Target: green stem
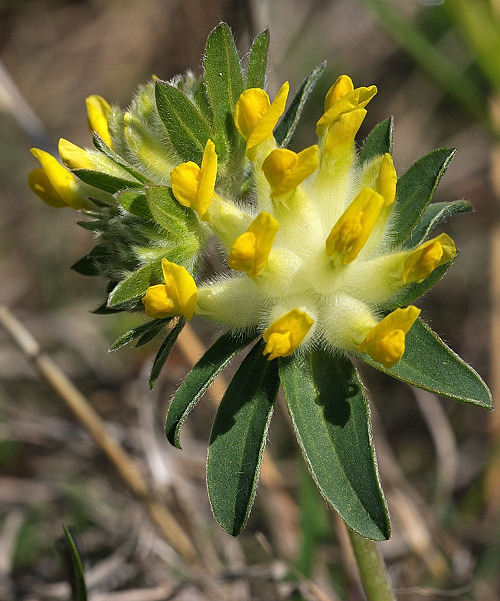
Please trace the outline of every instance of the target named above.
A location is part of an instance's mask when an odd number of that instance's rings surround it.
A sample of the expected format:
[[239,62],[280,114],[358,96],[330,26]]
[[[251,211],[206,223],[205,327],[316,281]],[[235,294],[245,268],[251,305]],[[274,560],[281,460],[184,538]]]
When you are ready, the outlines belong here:
[[377,549],[375,542],[364,538],[349,528],[348,529],[350,538],[354,554],[357,562],[360,578],[368,601],[396,601],[389,581],[389,577],[383,560]]

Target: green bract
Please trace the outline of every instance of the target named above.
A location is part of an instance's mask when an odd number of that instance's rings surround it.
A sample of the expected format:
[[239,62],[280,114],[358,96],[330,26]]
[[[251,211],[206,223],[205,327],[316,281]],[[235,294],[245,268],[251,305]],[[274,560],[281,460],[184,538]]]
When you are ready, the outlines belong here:
[[[180,427],[213,380],[238,352],[250,347],[221,401],[211,432],[207,465],[208,490],[215,517],[226,531],[235,536],[244,527],[253,503],[270,420],[280,384],[306,464],[322,494],[351,528],[366,538],[381,540],[390,536],[389,518],[377,471],[367,399],[349,354],[394,378],[459,401],[491,408],[491,395],[480,377],[418,319],[419,310],[409,304],[429,289],[447,270],[456,256],[455,244],[445,233],[429,240],[431,230],[454,214],[472,210],[469,202],[429,203],[455,151],[441,148],[424,156],[397,180],[391,157],[393,124],[390,118],[375,127],[357,154],[354,139],[376,87],[355,88],[349,77],[341,75],[326,95],[324,111],[317,124],[318,144],[295,154],[287,148],[307,99],[325,68],[323,64],[312,71],[286,109],[288,83],[282,86],[273,101],[264,90],[269,39],[267,30],[255,39],[244,70],[228,27],[222,23],[208,37],[202,79],[189,74],[167,82],[156,80],[140,88],[128,111],[109,106],[101,97],[91,97],[94,149],[82,150],[66,141],[59,147],[65,168],[43,151],[33,151],[42,166],[30,174],[30,187],[48,204],[77,208],[88,218],[79,224],[95,233],[98,244],[73,267],[84,275],[102,275],[109,280],[109,296],[97,312],[142,311],[154,319],[123,334],[112,346],[113,350],[135,341],[137,347],[160,335],[164,337],[152,368],[150,384],[154,384],[180,332],[193,313],[225,326],[226,331],[194,366],[174,396],[165,422],[168,441],[180,448]],[[215,239],[228,267],[205,282],[201,279],[200,268],[209,240]]]

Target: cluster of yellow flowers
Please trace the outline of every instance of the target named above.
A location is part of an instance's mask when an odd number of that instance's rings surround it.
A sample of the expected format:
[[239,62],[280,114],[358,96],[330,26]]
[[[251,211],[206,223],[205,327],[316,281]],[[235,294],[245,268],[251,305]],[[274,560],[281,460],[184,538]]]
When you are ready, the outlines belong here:
[[150,287],[143,300],[147,315],[158,318],[182,315],[188,319],[197,314],[238,330],[258,327],[267,343],[264,352],[270,360],[291,354],[298,348],[314,344],[342,351],[366,353],[386,367],[394,365],[404,354],[405,336],[421,312],[414,306],[395,310],[379,321],[378,308],[404,286],[425,280],[436,267],[452,260],[456,253],[454,242],[444,233],[412,250],[391,249],[391,208],[395,197],[397,176],[389,153],[364,166],[357,163],[354,144],[354,138],[366,114],[365,106],[376,93],[375,86],[355,88],[350,78],[344,75],[338,78],[326,96],[324,113],[317,123],[318,144],[297,152],[277,147],[273,131],[284,110],[289,84],[283,84],[272,104],[265,90],[258,88],[247,89],[239,98],[234,113],[235,126],[246,141],[246,154],[252,165],[255,187],[255,201],[250,208],[237,206],[217,193],[217,156],[213,142],[208,140],[201,165],[191,162],[180,163],[171,173],[171,189],[179,203],[196,211],[200,219],[209,225],[224,249],[231,272],[205,285],[198,286],[185,268],[163,259],[164,283]]

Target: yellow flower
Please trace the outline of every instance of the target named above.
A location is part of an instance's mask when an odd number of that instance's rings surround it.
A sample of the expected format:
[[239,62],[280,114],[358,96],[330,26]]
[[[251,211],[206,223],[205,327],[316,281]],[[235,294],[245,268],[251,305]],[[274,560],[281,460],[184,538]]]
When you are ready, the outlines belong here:
[[273,150],[267,157],[262,165],[262,169],[268,182],[271,187],[271,198],[276,198],[294,190],[295,188],[318,168],[318,146],[314,145],[303,150],[297,154],[290,150],[282,148]]
[[262,354],[268,355],[267,359],[272,360],[278,357],[283,357],[291,355],[303,341],[314,322],[314,321],[307,313],[296,308],[294,308],[271,324],[263,333],[263,339],[267,343]]
[[40,163],[42,167],[31,171],[28,177],[28,183],[33,192],[39,196],[43,201],[52,206],[57,207],[69,206],[75,209],[89,208],[90,204],[86,191],[86,187],[69,171],[63,166],[50,154],[40,149],[34,148],[30,150]]
[[155,285],[148,288],[145,295],[142,300],[145,307],[145,311],[148,316],[154,318],[165,318],[183,315],[188,320],[192,320],[197,300],[197,288],[193,278],[184,267],[171,262],[164,258],[162,260],[162,268],[164,279],[164,284]]
[[384,203],[383,197],[371,188],[365,187],[357,196],[348,207],[332,229],[326,241],[326,252],[335,266],[345,265],[353,261],[358,255],[368,238],[375,224]]
[[204,219],[209,207],[212,198],[214,194],[214,189],[217,172],[217,156],[214,143],[209,139],[206,144],[200,168],[195,162],[180,163],[171,173],[171,180],[172,192],[180,204],[184,206],[189,207],[198,212],[200,219]]
[[405,337],[408,332],[416,320],[420,313],[419,309],[413,306],[405,308],[399,308],[389,314],[374,327],[369,332],[359,346],[359,351],[366,353],[371,356],[374,360],[389,368],[398,362],[403,356],[405,349]]
[[404,263],[403,278],[403,284],[419,283],[428,277],[437,267],[454,259],[456,255],[456,250],[454,241],[444,233],[422,244],[409,254]]
[[234,122],[239,132],[246,141],[246,152],[249,157],[253,154],[252,152],[261,142],[270,137],[280,117],[284,111],[289,88],[288,82],[285,82],[281,87],[271,105],[268,94],[261,88],[250,88],[241,94],[235,106],[234,115]]
[[108,125],[112,110],[107,101],[102,97],[98,95],[92,95],[86,98],[86,106],[87,110],[89,127],[92,132],[96,132],[105,143],[111,148],[113,147],[112,140]]
[[352,112],[359,109],[363,109],[375,95],[378,92],[376,86],[362,87],[354,89],[352,82],[348,76],[344,75],[339,77],[330,89],[325,99],[325,111],[321,118],[317,121],[317,135],[321,138],[329,128],[342,114]]
[[260,273],[268,259],[277,232],[279,227],[278,221],[269,213],[262,211],[253,221],[246,232],[240,235],[233,243],[228,259],[228,264],[231,269],[236,270],[244,271],[251,277],[255,277]]

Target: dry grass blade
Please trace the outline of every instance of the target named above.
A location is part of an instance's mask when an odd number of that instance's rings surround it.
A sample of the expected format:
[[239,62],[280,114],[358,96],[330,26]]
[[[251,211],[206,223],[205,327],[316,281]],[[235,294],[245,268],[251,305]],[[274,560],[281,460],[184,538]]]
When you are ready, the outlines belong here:
[[44,379],[88,431],[96,443],[106,455],[126,485],[145,505],[152,520],[160,529],[165,538],[184,560],[190,563],[196,562],[197,554],[193,545],[175,518],[161,502],[150,493],[148,484],[133,461],[107,430],[105,424],[83,396],[50,358],[40,348],[33,336],[14,316],[6,307],[0,306],[0,323],[11,338],[33,364]]

